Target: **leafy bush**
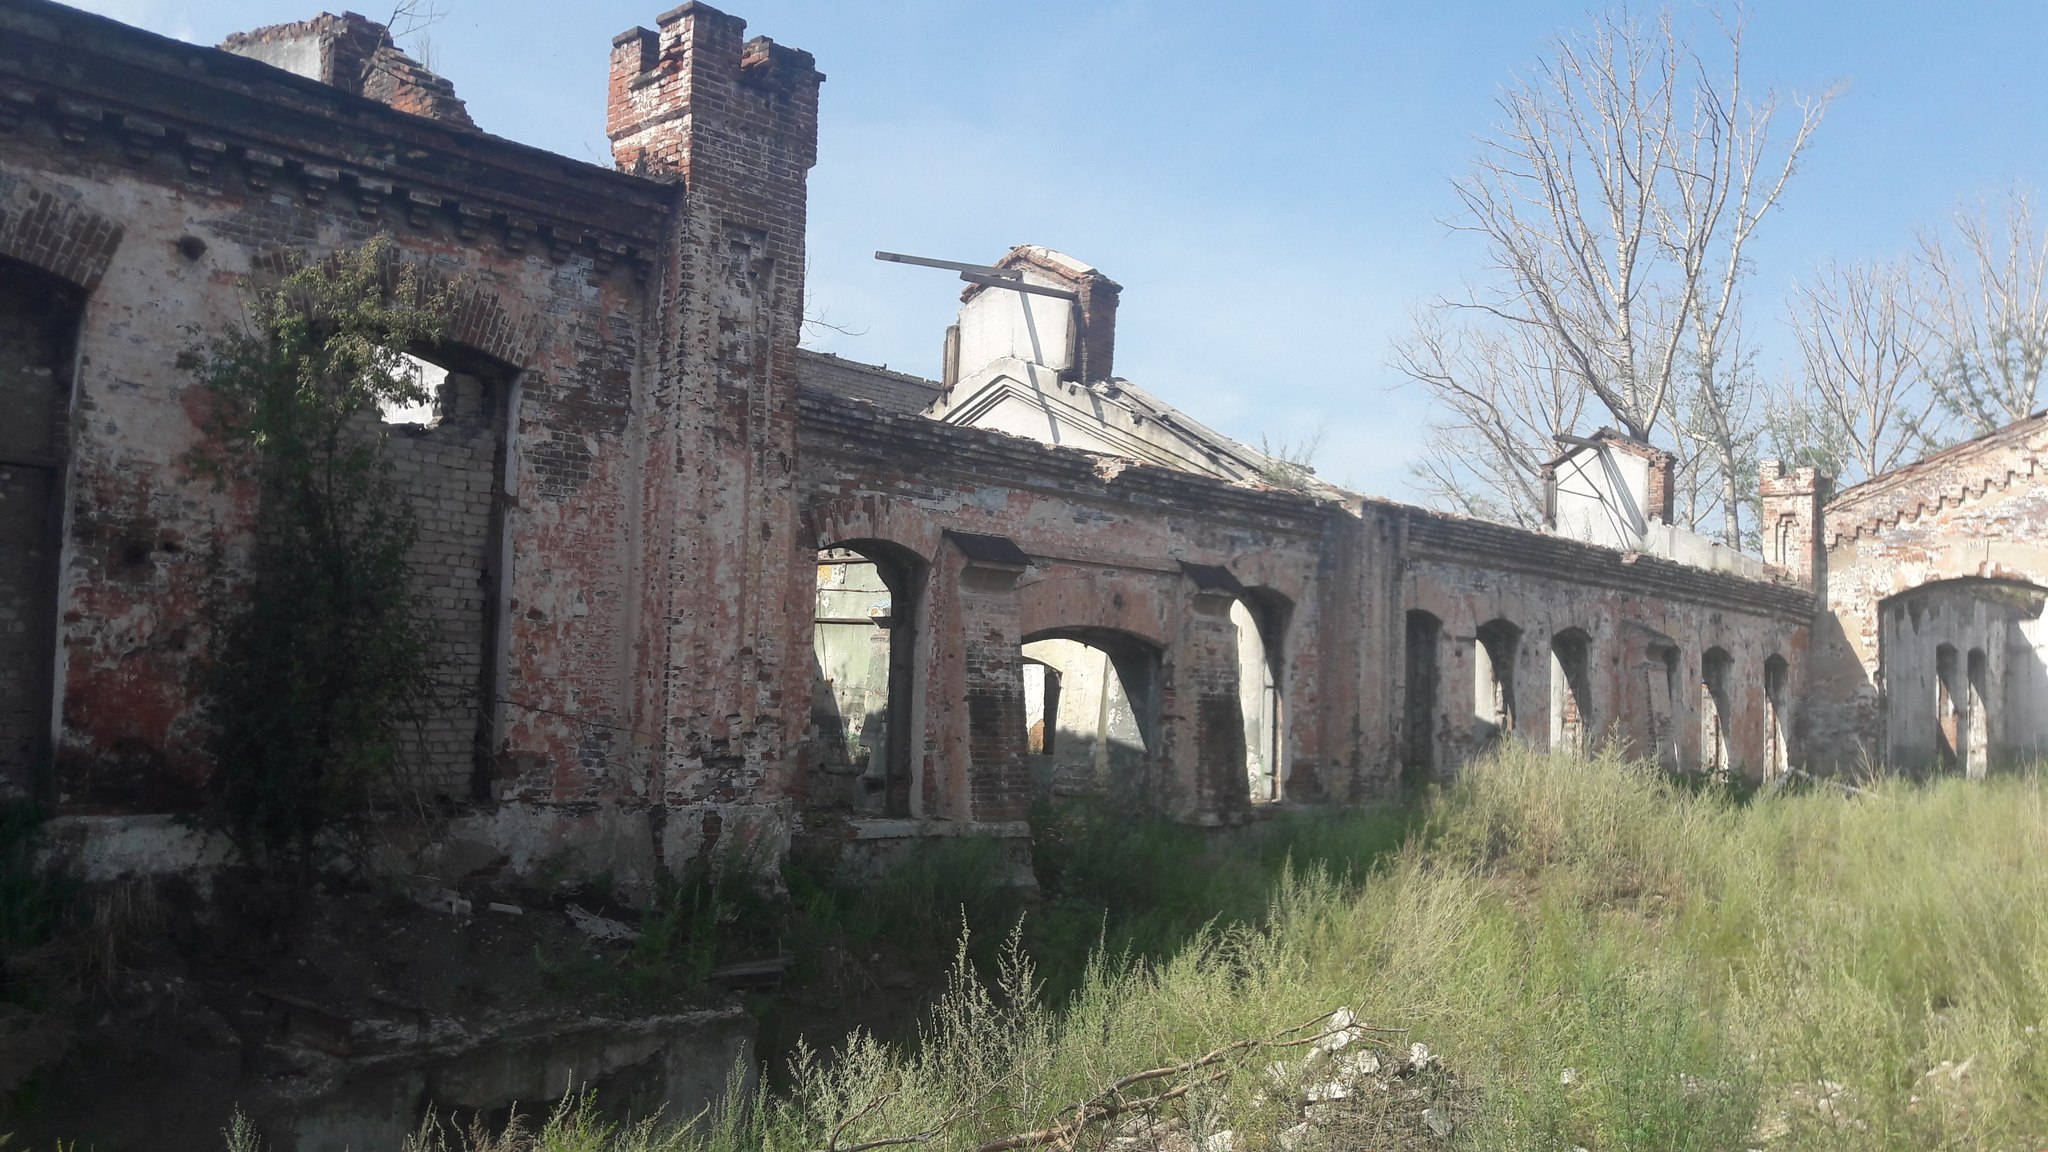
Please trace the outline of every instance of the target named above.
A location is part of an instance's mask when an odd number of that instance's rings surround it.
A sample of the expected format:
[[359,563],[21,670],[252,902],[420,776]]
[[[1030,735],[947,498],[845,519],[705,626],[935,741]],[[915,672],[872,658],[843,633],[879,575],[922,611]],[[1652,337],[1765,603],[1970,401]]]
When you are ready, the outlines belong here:
[[295,270],[270,287],[248,287],[248,327],[210,337],[183,361],[214,398],[207,448],[193,455],[194,469],[253,503],[257,522],[245,572],[231,573],[219,604],[208,678],[212,748],[226,829],[250,860],[303,875],[323,831],[352,832],[372,803],[394,797],[405,727],[432,706],[432,626],[415,605],[407,553],[418,531],[409,500],[389,472],[377,410],[384,403],[421,403],[428,397],[403,352],[436,340],[446,301],[424,290],[410,269],[393,259],[391,241],[382,238]]

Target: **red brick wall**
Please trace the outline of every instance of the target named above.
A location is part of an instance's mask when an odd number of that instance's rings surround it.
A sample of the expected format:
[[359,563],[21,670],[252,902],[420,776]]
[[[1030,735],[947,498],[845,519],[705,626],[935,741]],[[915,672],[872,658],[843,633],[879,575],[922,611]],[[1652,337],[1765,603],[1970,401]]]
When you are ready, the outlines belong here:
[[655,787],[671,804],[776,803],[794,786],[791,768],[800,748],[809,689],[811,561],[791,552],[795,521],[795,380],[804,286],[807,175],[816,158],[818,74],[809,55],[762,38],[743,40],[745,22],[696,2],[666,13],[656,30],[636,29],[614,40],[606,125],[619,169],[682,184],[659,281],[666,322],[657,354],[641,524],[650,544],[640,576],[649,610],[642,623],[644,713],[659,724],[662,770]]

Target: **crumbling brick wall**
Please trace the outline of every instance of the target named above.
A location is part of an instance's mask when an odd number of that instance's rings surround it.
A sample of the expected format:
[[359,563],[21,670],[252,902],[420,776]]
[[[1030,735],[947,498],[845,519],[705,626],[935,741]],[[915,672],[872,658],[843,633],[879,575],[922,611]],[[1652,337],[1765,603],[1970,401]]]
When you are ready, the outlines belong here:
[[433,795],[460,800],[489,798],[491,732],[485,724],[496,686],[485,676],[494,656],[500,561],[497,515],[503,468],[500,456],[509,386],[502,372],[450,370],[438,389],[436,420],[430,423],[392,427],[386,449],[394,475],[411,495],[419,533],[408,556],[420,604],[437,630],[433,656],[437,686],[435,707],[407,737],[413,743],[420,783]]
[[[1529,735],[1541,731],[1551,637],[1575,628],[1587,635],[1591,725],[1649,746],[1688,726],[1641,687],[1674,649],[1687,679],[1710,648],[1731,654],[1730,727],[1744,767],[1768,759],[1759,720],[1771,660],[1800,686],[1811,592],[1381,503],[1309,496],[1120,462],[797,390],[808,178],[815,155],[820,76],[808,54],[744,35],[744,22],[694,2],[614,39],[607,120],[619,172],[574,163],[423,116],[394,94],[291,76],[257,61],[155,38],[39,0],[14,0],[0,18],[0,255],[63,280],[82,300],[55,638],[61,796],[69,806],[132,809],[187,805],[208,776],[191,683],[212,596],[234,593],[254,514],[248,492],[214,490],[184,469],[210,402],[171,358],[189,334],[236,321],[241,277],[388,233],[405,260],[456,298],[444,352],[453,365],[490,365],[471,409],[460,392],[443,427],[396,437],[395,458],[424,511],[419,558],[465,699],[426,734],[439,789],[490,801],[475,821],[520,869],[565,849],[631,886],[752,824],[779,836],[804,795],[817,553],[838,545],[879,548],[922,583],[903,624],[914,777],[889,804],[922,819],[1009,823],[1029,802],[1020,648],[1035,637],[1117,638],[1148,654],[1146,797],[1184,820],[1234,821],[1248,812],[1236,599],[1252,599],[1287,620],[1276,675],[1285,713],[1283,797],[1367,801],[1392,787],[1410,712],[1426,712],[1445,768],[1472,749],[1471,646],[1485,621],[1506,618],[1523,631],[1512,674]],[[1425,709],[1405,698],[1408,612],[1432,613],[1438,688]],[[346,28],[319,44],[318,73],[371,42]],[[1084,306],[1111,316],[1116,286],[1102,279]],[[1085,371],[1108,371],[1107,319]]]
[[1022,644],[1051,636],[1157,654],[1156,683],[1129,689],[1156,693],[1157,732],[1148,733],[1148,779],[1120,788],[1188,820],[1239,820],[1248,806],[1231,585],[1253,588],[1288,606],[1281,681],[1287,708],[1285,795],[1319,797],[1326,759],[1322,660],[1351,636],[1324,632],[1323,606],[1332,589],[1332,532],[1346,540],[1341,511],[1293,493],[1237,487],[1212,478],[1103,459],[997,433],[887,414],[871,405],[811,392],[802,400],[798,461],[806,502],[797,556],[808,564],[819,550],[852,541],[884,541],[923,560],[929,573],[918,636],[917,817],[981,821],[1016,820],[1029,800],[1022,681]]
[[351,93],[358,94],[409,113],[468,128],[476,127],[451,84],[396,48],[388,28],[354,12],[323,14],[305,21],[269,26],[230,36],[221,46],[226,51],[263,61]]
[[672,811],[664,834],[677,857],[718,839],[730,815],[754,825],[783,825],[808,713],[813,559],[790,549],[796,521],[796,386],[804,288],[807,179],[816,158],[819,89],[824,79],[808,53],[745,35],[745,21],[695,2],[665,12],[654,29],[636,28],[614,37],[606,127],[618,168],[666,182],[678,191],[656,284],[667,325],[656,348],[651,409],[645,414],[647,551],[635,574],[651,634],[637,692],[658,746],[659,771],[647,786]]
[[[1657,759],[1674,734],[1676,767],[1698,771],[1707,757],[1701,746],[1702,685],[1707,681],[1706,655],[1717,650],[1729,655],[1726,726],[1733,771],[1759,778],[1773,768],[1773,702],[1766,696],[1767,667],[1775,657],[1790,671],[1804,667],[1812,592],[1795,582],[1762,582],[1479,521],[1389,504],[1370,503],[1363,513],[1398,541],[1397,581],[1368,577],[1362,593],[1371,606],[1418,642],[1435,642],[1434,659],[1411,657],[1396,668],[1434,671],[1434,676],[1411,676],[1420,686],[1380,679],[1361,689],[1360,721],[1384,745],[1405,734],[1390,729],[1390,717],[1431,723],[1429,739],[1436,774],[1450,773],[1497,738],[1476,670],[1483,626],[1504,621],[1519,631],[1511,674],[1517,718],[1512,738],[1549,747],[1572,717],[1557,714],[1574,697],[1590,746],[1616,740],[1634,754]],[[1554,640],[1584,634],[1585,681],[1567,694]],[[1407,630],[1408,614],[1420,612],[1439,622],[1435,632]],[[1675,649],[1678,693],[1667,690],[1667,660]],[[1382,776],[1354,785],[1376,792],[1392,782]],[[1778,709],[1796,697],[1797,685],[1788,679]],[[1433,702],[1410,697],[1434,682]]]
[[[158,809],[191,805],[208,772],[193,685],[214,594],[233,591],[254,511],[248,492],[216,492],[184,463],[200,439],[210,399],[174,361],[193,336],[242,322],[240,277],[388,233],[404,258],[453,295],[447,355],[503,367],[497,383],[515,447],[502,472],[487,428],[459,411],[454,427],[398,449],[401,465],[418,465],[433,602],[450,621],[463,700],[429,732],[443,788],[464,798],[481,782],[491,794],[549,801],[629,794],[643,778],[646,756],[625,733],[644,727],[629,694],[636,616],[625,590],[639,475],[629,422],[653,300],[646,286],[673,190],[390,109],[258,63],[154,37],[54,5],[27,3],[0,10],[0,59],[16,92],[0,117],[0,255],[62,279],[83,298],[58,605],[59,798],[72,808]],[[503,545],[481,545],[480,529],[504,505]],[[484,709],[486,780],[470,777]]]

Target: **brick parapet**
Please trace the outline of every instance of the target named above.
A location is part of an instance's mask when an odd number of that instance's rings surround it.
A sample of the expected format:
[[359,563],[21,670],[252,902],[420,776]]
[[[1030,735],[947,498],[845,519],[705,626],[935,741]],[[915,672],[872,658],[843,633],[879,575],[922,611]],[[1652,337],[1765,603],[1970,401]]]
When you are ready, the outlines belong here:
[[2040,458],[2048,448],[2048,414],[2038,414],[1842,491],[1825,504],[1826,546],[1830,550],[1917,519],[1983,499],[1987,494],[2030,482],[2040,471]]
[[1640,553],[1632,553],[1499,524],[1385,502],[1367,501],[1363,506],[1368,516],[1376,514],[1399,520],[1404,554],[1440,557],[1502,570],[1548,576],[1575,583],[1646,593],[1761,614],[1802,625],[1812,616],[1812,593],[1794,583],[1754,580]]
[[1094,494],[1105,498],[1185,511],[1218,520],[1244,519],[1277,526],[1308,536],[1321,536],[1328,516],[1341,515],[1341,506],[1280,489],[1236,485],[1221,479],[1049,445],[1033,439],[911,416],[893,416],[877,407],[820,391],[804,390],[799,397],[799,445],[807,455],[871,461],[884,452],[921,460],[925,468],[1043,490]]
[[271,49],[313,44],[318,56],[316,80],[370,98],[399,110],[468,129],[477,127],[450,83],[398,49],[387,27],[350,11],[339,15],[324,13],[311,19],[233,34],[220,47],[234,54],[261,58]]

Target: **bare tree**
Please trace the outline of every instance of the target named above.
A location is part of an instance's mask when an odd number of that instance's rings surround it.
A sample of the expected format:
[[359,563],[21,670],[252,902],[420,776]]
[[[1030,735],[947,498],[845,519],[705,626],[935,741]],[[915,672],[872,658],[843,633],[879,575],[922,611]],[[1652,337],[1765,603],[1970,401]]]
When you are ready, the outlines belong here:
[[1440,405],[1440,413],[1429,422],[1423,457],[1410,469],[1414,479],[1437,503],[1467,514],[1529,527],[1539,527],[1543,505],[1541,468],[1557,451],[1556,436],[1578,426],[1588,399],[1572,372],[1549,360],[1553,347],[1528,328],[1447,327],[1440,314],[1419,316],[1414,332],[1396,348],[1399,370],[1428,387]]
[[1921,257],[1928,284],[1929,314],[1941,360],[1932,366],[1931,383],[1942,403],[1977,432],[1986,432],[2032,414],[2039,402],[2042,377],[2048,369],[2048,241],[2032,217],[2032,193],[2018,188],[2008,193],[1998,214],[1988,204],[1956,215],[1954,247],[1934,234],[1923,234]]
[[[1464,437],[1474,428],[1502,429],[1525,421],[1523,414],[1473,411],[1565,387],[1594,402],[1627,434],[1651,442],[1676,411],[1716,450],[1724,534],[1739,536],[1735,471],[1746,401],[1733,393],[1751,377],[1729,355],[1746,246],[1774,207],[1833,94],[1797,104],[1798,122],[1789,135],[1775,131],[1781,101],[1770,91],[1752,100],[1743,89],[1741,24],[1721,22],[1726,71],[1717,72],[1693,50],[1667,9],[1647,24],[1620,10],[1598,16],[1590,33],[1555,40],[1549,58],[1498,98],[1502,117],[1469,174],[1452,182],[1463,212],[1450,226],[1483,238],[1493,281],[1463,300],[1438,302],[1437,313],[1457,313],[1470,332],[1455,342],[1473,348],[1514,349],[1515,355],[1431,356],[1443,337],[1419,334],[1397,352],[1396,365],[1431,391],[1446,411],[1421,471],[1427,477],[1452,474],[1493,487],[1486,500],[1516,509],[1515,520],[1534,515],[1529,493],[1540,492],[1528,452],[1504,452],[1505,436]],[[1558,380],[1478,380],[1472,371],[1552,373]],[[1579,416],[1580,406],[1554,403],[1549,414]]]
[[1890,470],[1939,442],[1944,422],[1938,397],[1927,378],[1933,333],[1911,263],[1874,261],[1823,266],[1812,279],[1796,287],[1788,308],[1800,352],[1800,375],[1782,382],[1772,402],[1771,432],[1781,456],[1818,467],[1849,484]]
[[1740,516],[1756,477],[1754,445],[1763,420],[1753,364],[1742,348],[1740,280],[1746,247],[1764,217],[1777,204],[1833,93],[1797,106],[1799,121],[1780,157],[1772,156],[1771,127],[1779,103],[1768,90],[1757,106],[1745,106],[1742,90],[1742,28],[1729,26],[1730,63],[1725,100],[1700,68],[1694,95],[1696,107],[1683,159],[1671,176],[1675,196],[1660,203],[1661,243],[1677,264],[1681,278],[1697,286],[1685,293],[1690,305],[1690,391],[1681,394],[1682,431],[1707,447],[1717,482],[1723,542],[1736,549],[1744,544]]
[[391,14],[385,23],[395,42],[410,38],[409,54],[426,71],[438,74],[441,62],[437,44],[429,29],[446,19],[447,13],[436,0],[396,0]]
[[1767,406],[1763,403],[1753,354],[1744,342],[1738,309],[1716,322],[1716,334],[1688,357],[1688,378],[1670,394],[1672,448],[1677,459],[1674,518],[1695,529],[1718,522],[1722,541],[1739,549],[1750,543],[1740,515],[1751,504],[1757,476],[1757,444],[1764,430]]

